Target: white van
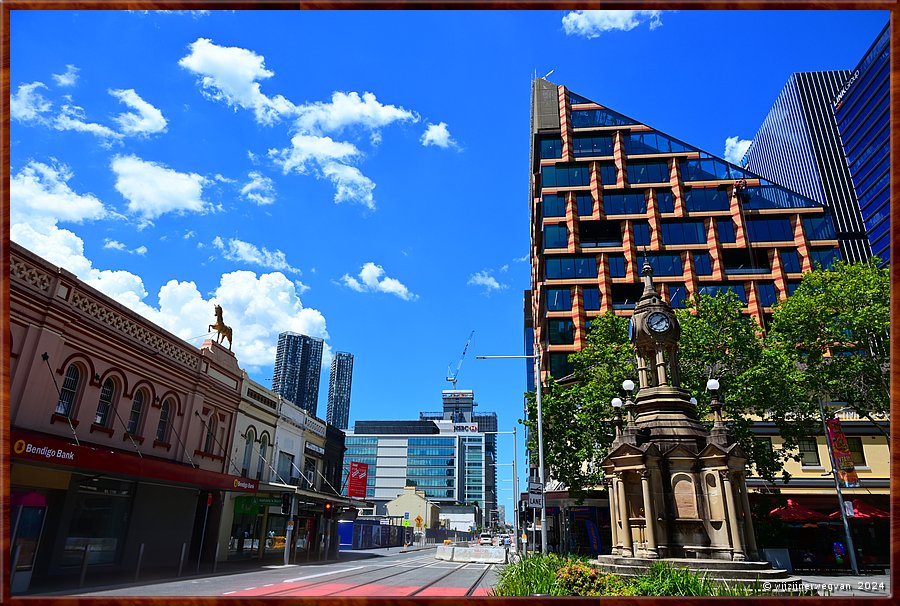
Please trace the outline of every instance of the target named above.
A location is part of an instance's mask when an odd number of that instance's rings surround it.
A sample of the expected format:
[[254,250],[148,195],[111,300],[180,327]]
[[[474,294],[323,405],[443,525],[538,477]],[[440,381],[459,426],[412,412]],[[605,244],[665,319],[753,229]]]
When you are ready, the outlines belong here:
[[481,532],[478,545],[492,545],[492,538],[493,538],[491,533],[482,533]]

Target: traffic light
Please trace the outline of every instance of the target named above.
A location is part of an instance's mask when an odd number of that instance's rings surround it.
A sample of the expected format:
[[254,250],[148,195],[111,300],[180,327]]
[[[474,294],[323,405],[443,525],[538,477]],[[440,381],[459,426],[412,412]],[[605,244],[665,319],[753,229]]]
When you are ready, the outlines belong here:
[[334,514],[334,507],[332,503],[326,502],[324,505],[324,516],[327,520],[333,518]]
[[292,499],[292,493],[282,493],[281,498],[281,508],[282,514],[286,515],[290,515],[291,511]]

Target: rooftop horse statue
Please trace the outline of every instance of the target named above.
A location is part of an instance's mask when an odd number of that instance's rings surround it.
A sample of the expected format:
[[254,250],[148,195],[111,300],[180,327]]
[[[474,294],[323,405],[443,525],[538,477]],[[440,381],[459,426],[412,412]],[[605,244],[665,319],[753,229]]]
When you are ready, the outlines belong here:
[[227,337],[229,344],[229,350],[231,350],[232,340],[232,328],[224,324],[223,317],[223,311],[220,305],[216,304],[214,310],[215,308],[216,323],[209,325],[209,332],[214,330],[218,332],[216,343],[222,343],[223,339]]

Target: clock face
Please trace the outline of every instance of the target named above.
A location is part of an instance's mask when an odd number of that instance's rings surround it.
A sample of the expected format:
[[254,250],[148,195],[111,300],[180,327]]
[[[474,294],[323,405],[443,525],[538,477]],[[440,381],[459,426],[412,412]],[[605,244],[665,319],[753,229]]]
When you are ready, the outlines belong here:
[[665,314],[658,312],[654,312],[648,317],[647,322],[649,329],[655,332],[660,333],[666,332],[670,328],[671,324],[669,317]]

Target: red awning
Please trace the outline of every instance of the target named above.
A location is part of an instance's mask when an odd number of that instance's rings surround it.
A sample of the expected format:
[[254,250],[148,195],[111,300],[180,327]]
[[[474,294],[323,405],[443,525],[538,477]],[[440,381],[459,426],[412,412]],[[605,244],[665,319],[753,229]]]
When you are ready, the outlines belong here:
[[828,519],[826,515],[802,506],[792,499],[787,499],[787,505],[772,510],[769,515],[777,518],[783,521],[795,522],[818,521],[824,521]]
[[140,478],[161,480],[208,489],[215,489],[240,492],[257,492],[259,481],[202,469],[146,455],[141,457],[134,453],[111,448],[85,444],[77,445],[71,441],[55,436],[12,429],[10,435],[12,460],[25,460],[95,472],[100,472]]
[[[867,502],[857,499],[853,499],[853,514],[852,518],[868,519],[881,518],[885,519],[890,517],[890,513],[882,510],[866,503]],[[841,515],[840,511],[836,511],[826,516],[830,519],[839,519]]]

